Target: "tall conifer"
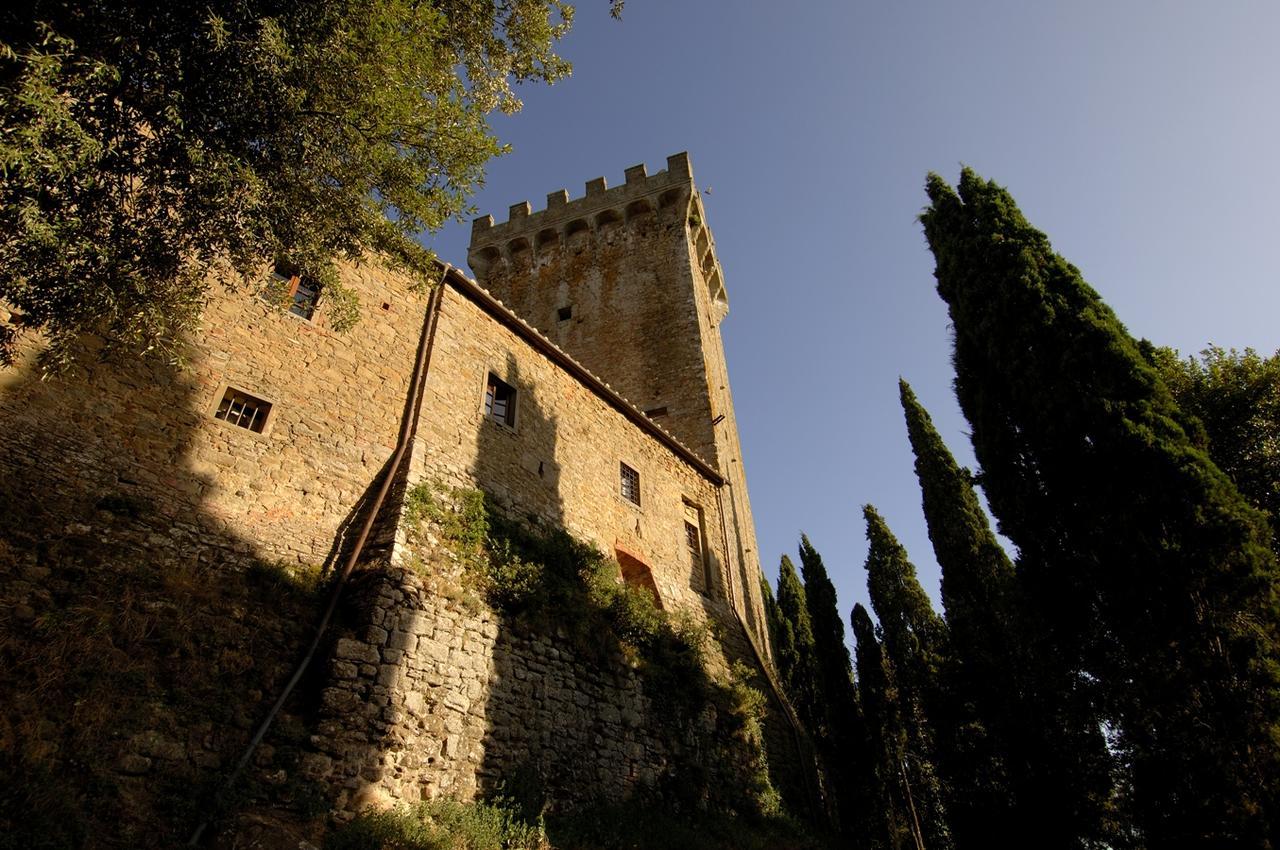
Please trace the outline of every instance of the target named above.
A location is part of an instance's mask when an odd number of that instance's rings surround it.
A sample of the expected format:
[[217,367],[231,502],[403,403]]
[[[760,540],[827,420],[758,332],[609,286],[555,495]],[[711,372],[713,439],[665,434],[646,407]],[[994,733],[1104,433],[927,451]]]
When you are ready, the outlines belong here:
[[814,722],[825,718],[818,693],[814,657],[814,640],[803,586],[789,557],[784,555],[781,559],[778,582],[777,605],[779,638],[775,650],[778,671],[797,712],[814,736],[822,736],[821,724]]
[[853,672],[842,619],[839,612],[835,588],[829,577],[819,553],[814,549],[806,535],[802,534],[799,549],[806,601],[813,630],[815,661],[821,681],[821,689],[829,710],[838,718],[845,716],[853,700]]
[[871,801],[870,814],[863,828],[870,838],[869,846],[894,850],[917,847],[917,822],[907,802],[905,775],[907,737],[900,710],[896,685],[868,614],[861,604],[856,604],[852,613],[852,625],[855,638],[858,689],[867,731],[869,759],[859,767],[869,780]]
[[1036,613],[1053,627],[1057,645],[1085,676],[1097,680],[1133,781],[1135,805],[1149,846],[1270,847],[1280,763],[1280,650],[1276,591],[1280,578],[1267,538],[1266,520],[1188,438],[1171,395],[1116,317],[1067,261],[1053,252],[1046,237],[1027,223],[1006,191],[965,168],[957,191],[932,174],[927,187],[931,203],[921,220],[935,258],[938,289],[953,320],[957,396],[971,427],[984,490],[1004,532],[1020,549],[1019,571],[1037,599]]
[[914,565],[909,561],[906,552],[873,506],[867,504],[863,509],[870,546],[866,564],[868,589],[872,605],[880,624],[882,639],[903,686],[921,695],[935,686],[947,644],[947,632],[945,622],[934,610],[928,596],[919,583]]
[[929,848],[944,850],[953,844],[937,767],[937,719],[952,713],[943,689],[942,676],[947,640],[945,623],[934,611],[903,548],[873,506],[864,506],[869,546],[866,564],[870,597],[880,625],[880,636],[897,682],[898,701],[907,736],[906,767],[913,788],[914,805]]
[[869,745],[862,711],[857,699],[850,656],[845,640],[844,626],[838,610],[836,592],[819,554],[803,533],[799,548],[806,603],[812,628],[815,710],[813,715],[814,733],[826,751],[831,766],[830,777],[841,811],[841,825],[845,832],[855,834],[861,831],[863,822],[872,815],[876,805],[863,766],[868,757]]
[[1106,748],[1093,713],[1058,660],[1034,653],[1042,646],[1035,623],[1024,617],[1014,567],[993,533],[966,471],[958,465],[906,381],[900,381],[900,393],[931,542],[942,573],[942,595],[952,651],[948,669],[949,690],[960,716],[946,744],[949,779],[955,791],[950,812],[958,841],[974,847],[1018,846],[1031,834],[1039,833],[1038,846],[1069,848],[1108,837],[1106,819],[1110,785]]

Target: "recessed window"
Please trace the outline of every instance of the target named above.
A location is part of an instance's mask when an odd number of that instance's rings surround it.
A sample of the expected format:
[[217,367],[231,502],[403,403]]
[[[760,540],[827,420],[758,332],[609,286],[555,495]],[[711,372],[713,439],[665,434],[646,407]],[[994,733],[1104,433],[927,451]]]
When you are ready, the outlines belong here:
[[643,411],[647,417],[651,419],[655,419],[667,416],[668,412],[667,407],[663,406]]
[[638,506],[641,504],[640,492],[639,473],[624,463],[620,463],[620,492],[622,497]]
[[319,300],[321,288],[319,284],[309,278],[302,276],[284,264],[277,264],[271,274],[271,283],[264,297],[271,301],[287,308],[289,312],[309,321],[313,318]]
[[485,399],[485,416],[498,423],[510,427],[514,427],[515,415],[516,390],[491,372],[488,377]]
[[214,414],[215,418],[256,433],[262,433],[265,427],[272,407],[271,403],[229,386],[225,392]]
[[701,509],[696,505],[685,500],[684,504],[685,520],[684,525],[686,545],[695,571],[692,575],[697,576],[700,570],[703,583],[702,592],[709,596],[713,595],[714,589],[711,559],[705,557],[703,542],[703,518]]
[[565,306],[560,308],[559,308],[557,313],[559,321],[569,321],[572,317],[572,306]]

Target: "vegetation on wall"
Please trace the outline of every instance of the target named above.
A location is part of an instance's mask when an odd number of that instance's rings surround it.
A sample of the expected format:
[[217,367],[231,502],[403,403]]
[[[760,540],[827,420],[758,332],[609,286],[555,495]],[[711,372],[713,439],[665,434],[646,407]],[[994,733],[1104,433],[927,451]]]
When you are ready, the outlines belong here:
[[665,789],[689,814],[704,807],[709,795],[733,812],[764,823],[782,817],[781,801],[769,778],[760,722],[765,696],[749,683],[752,672],[739,662],[720,678],[711,674],[704,654],[708,647],[708,627],[686,613],[660,610],[650,591],[623,583],[618,563],[560,529],[513,519],[478,490],[446,489],[424,481],[407,493],[405,518],[419,549],[430,548],[428,535],[438,535],[454,555],[469,586],[513,625],[561,634],[579,656],[601,664],[624,662],[640,675],[647,693],[660,696],[678,726],[686,725],[712,708],[716,724],[715,750],[699,764],[684,765],[675,771],[676,785]]

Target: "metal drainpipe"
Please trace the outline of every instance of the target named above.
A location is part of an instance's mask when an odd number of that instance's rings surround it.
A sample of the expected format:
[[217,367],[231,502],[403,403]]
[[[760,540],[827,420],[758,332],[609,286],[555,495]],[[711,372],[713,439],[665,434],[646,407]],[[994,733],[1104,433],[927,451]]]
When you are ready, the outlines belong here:
[[[271,726],[275,718],[311,663],[331,622],[344,588],[358,561],[409,445],[430,358],[445,280],[452,266],[446,263],[439,282],[432,291],[424,323],[409,405],[402,423],[395,453],[352,551],[334,585],[310,646],[268,714],[257,729],[249,744],[221,789],[223,795],[232,788]],[[197,826],[186,846],[197,846],[210,822],[210,817],[206,816]]]

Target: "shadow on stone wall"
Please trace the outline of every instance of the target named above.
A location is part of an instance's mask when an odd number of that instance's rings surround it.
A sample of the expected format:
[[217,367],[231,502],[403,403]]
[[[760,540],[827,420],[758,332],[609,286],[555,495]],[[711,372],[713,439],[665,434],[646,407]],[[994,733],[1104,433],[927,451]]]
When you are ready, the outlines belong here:
[[[210,500],[226,498],[216,471],[193,459],[210,388],[190,373],[160,363],[97,363],[90,354],[80,375],[47,382],[30,370],[0,373],[0,602],[12,612],[0,625],[0,829],[16,846],[163,847],[182,841],[215,804],[212,796],[298,662],[323,602],[323,574],[343,562],[382,479],[375,475],[339,525],[325,562],[310,569],[275,565],[257,543],[235,533]],[[516,793],[534,810],[551,798],[569,802],[617,799],[635,791],[671,798],[673,780],[695,804],[714,769],[696,731],[717,719],[696,711],[672,724],[671,695],[643,679],[614,636],[602,631],[585,657],[554,624],[533,628],[504,615],[482,613],[462,594],[452,596],[394,569],[357,572],[344,620],[264,742],[228,807],[270,811],[274,831],[307,838],[335,802],[349,808],[380,788],[404,803],[428,796]],[[512,517],[547,532],[562,525],[561,472],[555,461],[559,429],[510,361],[504,378],[520,392],[516,429],[481,421],[477,479],[508,483],[507,509],[516,503],[513,493],[543,492],[536,509]],[[367,552],[382,558],[391,548],[396,512],[376,524]],[[233,846],[240,823],[210,838],[215,846]],[[402,476],[393,486],[388,504],[399,504],[408,485]]]
[[[208,388],[192,374],[165,364],[99,362],[88,352],[77,376],[42,381],[31,368],[0,372],[0,606],[0,688],[6,709],[0,716],[0,832],[12,846],[163,848],[185,839],[216,802],[211,798],[294,668],[313,629],[323,593],[322,571],[340,560],[372,497],[367,490],[344,518],[325,565],[286,567],[237,534],[205,504],[220,487],[216,472],[198,468],[191,451]],[[324,789],[303,779],[297,767],[306,750],[317,686],[313,676],[286,706],[229,803],[265,805],[300,823],[329,808]]]

